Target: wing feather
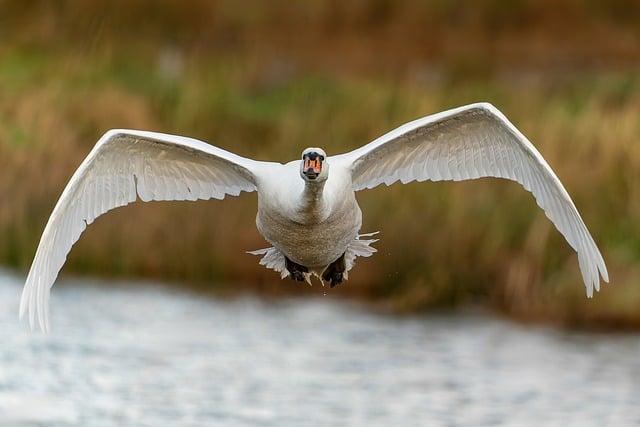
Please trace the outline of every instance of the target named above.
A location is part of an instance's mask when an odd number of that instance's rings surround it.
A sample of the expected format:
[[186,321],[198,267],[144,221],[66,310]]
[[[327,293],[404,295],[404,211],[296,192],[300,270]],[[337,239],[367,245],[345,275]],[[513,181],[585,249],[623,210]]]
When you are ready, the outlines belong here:
[[261,162],[250,160],[194,139],[158,133],[129,130],[110,130],[102,137],[71,178],[56,205],[43,233],[24,287],[20,307],[21,318],[27,311],[32,330],[36,323],[46,332],[49,328],[49,310],[48,306],[50,290],[72,246],[90,223],[103,213],[135,201],[139,197],[142,201],[159,200],[190,200],[216,198],[221,200],[226,194],[237,195],[242,191],[250,192],[256,190],[255,175]]
[[483,177],[495,177],[516,181],[533,194],[539,206],[576,252],[588,297],[600,288],[600,277],[608,283],[608,273],[603,259],[594,241],[569,195],[558,178],[540,154],[522,133],[495,107],[487,103],[477,103],[446,111],[407,123],[366,145],[351,152],[332,157],[332,161],[351,169],[353,190],[372,188],[381,184],[390,185],[398,181],[405,183],[413,181],[465,180]]

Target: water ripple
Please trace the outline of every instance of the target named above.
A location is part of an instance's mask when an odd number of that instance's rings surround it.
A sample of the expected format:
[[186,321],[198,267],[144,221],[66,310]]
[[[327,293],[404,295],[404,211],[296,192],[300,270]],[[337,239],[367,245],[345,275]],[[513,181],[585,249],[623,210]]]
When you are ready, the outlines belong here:
[[220,301],[154,286],[102,286],[80,281],[63,283],[53,291],[53,332],[48,336],[30,333],[16,320],[20,280],[4,274],[0,281],[0,426],[198,426],[207,425],[262,426],[515,425],[634,425],[640,423],[640,336],[632,335],[579,334],[519,326],[480,315],[446,315],[397,319],[372,314],[351,306],[323,300],[297,300],[269,303],[252,300]]

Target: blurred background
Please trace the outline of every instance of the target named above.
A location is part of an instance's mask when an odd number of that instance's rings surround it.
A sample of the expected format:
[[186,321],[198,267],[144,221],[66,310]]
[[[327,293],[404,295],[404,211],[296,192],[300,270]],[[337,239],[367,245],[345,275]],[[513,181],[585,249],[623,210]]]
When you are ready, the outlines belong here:
[[[602,340],[617,336],[611,332],[640,328],[640,83],[640,2],[633,0],[492,0],[464,1],[354,0],[264,1],[82,0],[32,1],[0,0],[0,264],[12,270],[11,308],[48,217],[67,180],[103,132],[111,128],[135,128],[193,136],[244,156],[284,162],[296,158],[305,146],[323,146],[329,154],[351,150],[412,119],[472,102],[493,102],[534,143],[564,183],[603,253],[613,283],[587,301],[575,254],[527,193],[517,184],[490,179],[466,183],[428,183],[378,188],[357,194],[364,213],[363,231],[381,231],[375,257],[359,260],[347,283],[331,291],[281,280],[244,251],[267,246],[255,229],[255,195],[208,202],[135,204],[97,219],[72,250],[53,298],[70,298],[53,318],[60,330],[65,314],[74,313],[75,294],[85,295],[103,317],[102,299],[63,277],[100,277],[121,292],[113,282],[134,279],[169,281],[172,292],[179,288],[219,295],[260,295],[287,302],[291,296],[313,296],[362,301],[386,314],[377,320],[393,333],[396,324],[410,340],[423,323],[412,317],[456,307],[480,307],[521,322],[603,332]],[[581,334],[549,338],[546,332],[531,332],[541,345],[571,346],[554,363],[573,369],[570,355],[582,354]],[[616,342],[616,354],[637,349],[638,341],[628,337]],[[340,315],[323,306],[318,315],[324,326]],[[626,365],[619,377],[637,378],[637,366]],[[457,407],[466,401],[448,400],[446,393],[435,400]],[[495,326],[487,326],[497,337],[508,333]],[[290,306],[274,315],[290,319]],[[148,306],[122,305],[135,311]],[[6,321],[14,323],[12,307]],[[544,371],[550,380],[558,373]],[[468,351],[478,350],[472,340]]]
[[[361,192],[358,196],[364,212],[363,231],[382,231],[376,257],[362,261],[348,283],[334,294],[368,299],[395,311],[413,311],[477,301],[518,317],[592,326],[640,327],[640,267],[640,144],[640,5],[637,1],[547,0],[482,0],[470,5],[460,1],[310,1],[293,4],[287,1],[79,1],[2,1],[0,11],[0,263],[23,272],[28,269],[44,225],[67,180],[102,133],[111,128],[136,128],[193,136],[245,156],[285,162],[297,157],[305,146],[322,146],[330,153],[346,152],[412,119],[471,102],[490,101],[500,108],[535,144],[563,181],[602,250],[614,283],[599,294],[596,303],[585,299],[575,255],[536,205],[532,197],[516,184],[493,180],[465,183],[414,184]],[[254,227],[256,201],[252,194],[223,202],[138,204],[109,214],[96,222],[74,248],[63,272],[85,275],[156,278],[212,290],[318,294],[319,290],[283,283],[243,251],[266,246]]]

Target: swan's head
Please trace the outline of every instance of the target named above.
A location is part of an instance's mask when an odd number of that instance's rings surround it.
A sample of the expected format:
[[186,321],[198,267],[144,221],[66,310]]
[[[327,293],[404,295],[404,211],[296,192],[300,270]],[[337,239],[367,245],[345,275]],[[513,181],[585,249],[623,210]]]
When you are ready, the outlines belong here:
[[301,177],[308,182],[321,182],[327,180],[329,166],[326,160],[326,153],[321,148],[307,148],[302,153],[302,157],[300,171]]

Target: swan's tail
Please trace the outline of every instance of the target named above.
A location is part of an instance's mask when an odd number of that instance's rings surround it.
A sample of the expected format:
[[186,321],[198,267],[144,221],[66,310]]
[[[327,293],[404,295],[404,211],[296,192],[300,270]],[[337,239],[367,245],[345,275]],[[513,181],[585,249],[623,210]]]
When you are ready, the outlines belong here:
[[[352,269],[355,264],[356,257],[369,257],[378,250],[371,245],[380,239],[369,239],[380,232],[374,232],[359,235],[349,244],[345,253],[345,258],[346,270],[343,279],[348,280],[348,271]],[[270,247],[262,249],[246,252],[253,255],[262,256],[259,262],[259,264],[280,273],[282,280],[290,275],[286,267],[285,256],[279,250],[274,247]],[[319,277],[322,282],[321,272],[311,272],[309,273],[304,273],[306,282],[311,284],[310,279],[312,275]]]

